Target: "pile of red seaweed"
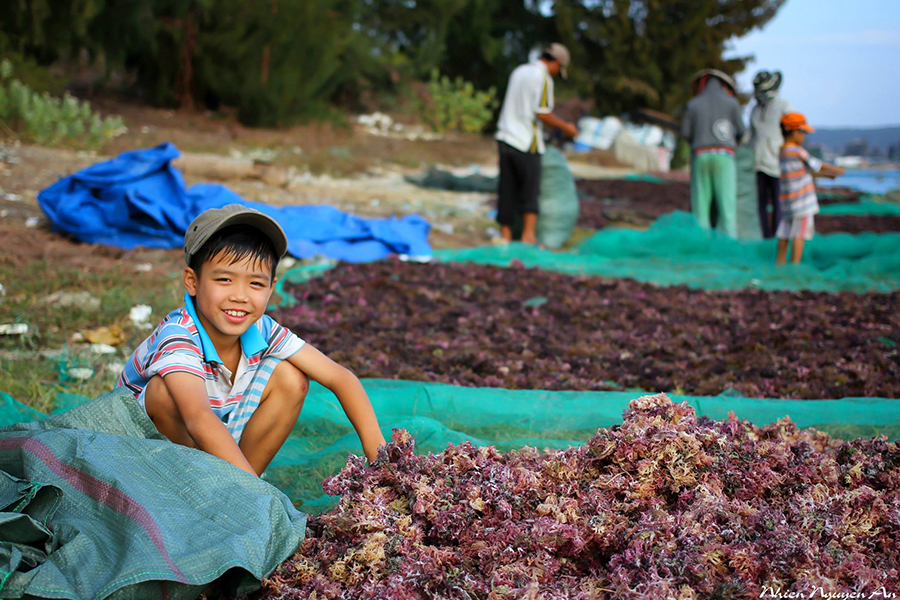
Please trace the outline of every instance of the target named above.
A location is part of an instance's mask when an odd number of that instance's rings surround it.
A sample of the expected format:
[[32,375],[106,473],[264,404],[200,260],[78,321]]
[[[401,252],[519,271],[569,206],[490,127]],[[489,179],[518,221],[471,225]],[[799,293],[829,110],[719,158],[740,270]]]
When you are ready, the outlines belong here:
[[353,456],[339,474],[323,483],[327,493],[344,495],[336,509],[310,520],[308,535],[297,554],[279,567],[256,597],[271,600],[369,598],[388,600],[449,599],[459,600],[652,598],[703,599],[886,597],[900,591],[900,447],[884,438],[839,442],[816,430],[798,430],[788,418],[761,428],[732,417],[722,422],[696,417],[692,408],[659,395],[633,400],[621,426],[600,430],[583,446],[543,453],[529,447],[502,455],[492,447],[450,446],[438,455],[414,456],[414,439],[398,430],[372,466]]
[[583,390],[638,389],[714,396],[731,387],[748,397],[789,398],[900,397],[900,292],[859,294],[746,290],[714,293],[680,286],[660,287],[631,280],[610,280],[523,268],[437,263],[425,265],[383,261],[369,264],[339,265],[325,276],[300,284],[286,284],[284,289],[299,301],[296,306],[275,311],[274,318],[360,376],[518,389]]
[[649,225],[662,215],[677,210],[690,211],[690,193],[688,184],[680,182],[658,183],[649,181],[608,179],[610,180],[580,180],[575,183],[581,199],[578,226],[590,228],[602,228],[610,221],[624,222],[636,225]]

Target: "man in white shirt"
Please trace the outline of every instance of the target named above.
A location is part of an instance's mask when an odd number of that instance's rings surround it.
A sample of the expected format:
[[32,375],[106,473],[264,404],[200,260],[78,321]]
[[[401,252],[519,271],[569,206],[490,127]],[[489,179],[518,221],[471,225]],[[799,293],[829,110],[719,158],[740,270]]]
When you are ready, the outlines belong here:
[[552,114],[554,103],[553,75],[561,74],[565,80],[570,57],[568,50],[562,44],[552,43],[537,61],[519,66],[511,74],[501,110],[496,137],[499,149],[499,195],[497,220],[501,227],[502,239],[512,242],[512,227],[520,213],[523,218],[522,242],[537,244],[536,229],[541,171],[541,156],[544,152],[543,124],[556,128],[572,138],[578,134],[576,126]]

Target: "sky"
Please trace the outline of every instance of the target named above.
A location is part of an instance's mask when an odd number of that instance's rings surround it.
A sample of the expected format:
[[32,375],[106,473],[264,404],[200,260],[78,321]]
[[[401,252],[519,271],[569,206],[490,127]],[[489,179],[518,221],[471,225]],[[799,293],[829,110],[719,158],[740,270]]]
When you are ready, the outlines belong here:
[[874,127],[900,124],[900,0],[788,0],[773,19],[761,30],[756,30],[743,37],[731,41],[726,57],[755,55],[755,60],[736,78],[741,91],[751,92],[753,75],[762,70],[779,70],[784,74],[780,92],[797,110],[804,113],[811,124],[818,127]]

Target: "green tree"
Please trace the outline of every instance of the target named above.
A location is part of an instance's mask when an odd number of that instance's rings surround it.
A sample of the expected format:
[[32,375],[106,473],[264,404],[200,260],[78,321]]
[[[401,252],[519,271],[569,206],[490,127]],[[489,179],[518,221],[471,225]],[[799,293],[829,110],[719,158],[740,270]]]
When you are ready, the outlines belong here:
[[[560,40],[570,46],[575,64],[574,83],[580,91],[593,95],[600,112],[616,114],[639,105],[672,113],[681,108],[689,98],[688,81],[701,68],[716,68],[732,75],[744,68],[749,57],[727,60],[723,58],[726,43],[733,37],[743,35],[766,24],[783,4],[785,0],[556,0],[553,6],[555,30]],[[584,69],[577,65],[591,65]]]
[[128,0],[9,0],[0,3],[0,51],[45,65],[85,50],[112,70],[128,72],[140,97],[160,106],[236,106],[244,123],[274,125],[322,114],[334,101],[361,106],[366,95],[397,95],[408,81],[426,81],[434,68],[454,80],[459,76],[481,90],[497,86],[501,95],[509,74],[536,46],[557,40],[568,45],[573,57],[572,80],[560,88],[560,97],[572,92],[594,98],[600,113],[617,113],[639,106],[674,112],[687,101],[689,77],[701,68],[714,67],[732,74],[744,68],[747,59],[723,60],[726,41],[767,24],[785,0],[368,0]]

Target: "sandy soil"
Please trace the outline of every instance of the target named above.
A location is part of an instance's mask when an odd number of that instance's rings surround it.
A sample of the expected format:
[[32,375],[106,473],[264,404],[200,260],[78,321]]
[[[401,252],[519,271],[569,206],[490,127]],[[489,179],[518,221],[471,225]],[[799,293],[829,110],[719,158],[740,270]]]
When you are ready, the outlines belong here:
[[[285,130],[247,129],[231,118],[215,114],[171,111],[101,100],[93,105],[105,114],[120,114],[126,121],[128,133],[112,141],[102,153],[22,145],[14,140],[0,141],[0,263],[23,266],[35,258],[62,261],[78,269],[97,270],[149,262],[178,268],[179,252],[142,249],[127,251],[79,243],[52,232],[36,201],[38,192],[61,177],[127,150],[150,147],[169,140],[186,153],[224,156],[245,160],[259,151],[270,155],[264,168],[276,176],[235,179],[226,174],[218,179],[246,199],[279,205],[300,204],[326,204],[362,217],[387,217],[418,213],[434,225],[429,239],[435,248],[472,246],[488,243],[496,233],[496,225],[488,215],[494,203],[490,194],[452,192],[423,189],[407,182],[402,178],[436,164],[450,169],[475,166],[485,174],[496,173],[495,143],[489,137],[457,135],[434,141],[376,136],[354,123],[339,126],[323,124],[300,126]],[[616,177],[629,170],[598,163],[597,157],[586,157],[583,162],[572,162],[577,177]],[[208,173],[184,172],[188,185],[213,180]]]

